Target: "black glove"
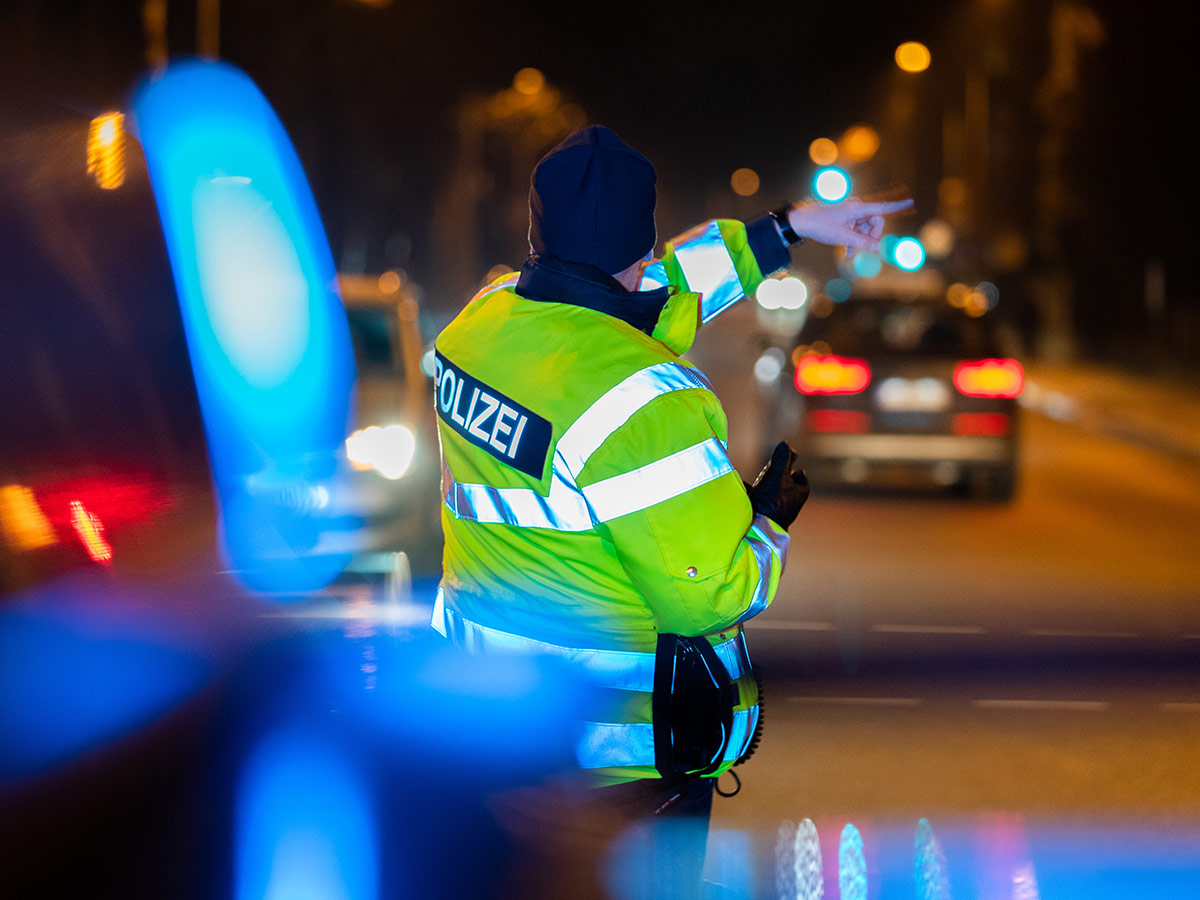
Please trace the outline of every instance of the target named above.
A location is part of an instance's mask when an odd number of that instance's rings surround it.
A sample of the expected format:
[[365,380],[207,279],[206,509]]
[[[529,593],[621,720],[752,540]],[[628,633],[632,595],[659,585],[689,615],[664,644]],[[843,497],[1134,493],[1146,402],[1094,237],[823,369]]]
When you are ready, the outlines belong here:
[[776,447],[770,460],[747,491],[755,514],[764,515],[785,529],[789,528],[809,496],[809,483],[803,470],[793,469],[797,455],[786,442],[780,442]]

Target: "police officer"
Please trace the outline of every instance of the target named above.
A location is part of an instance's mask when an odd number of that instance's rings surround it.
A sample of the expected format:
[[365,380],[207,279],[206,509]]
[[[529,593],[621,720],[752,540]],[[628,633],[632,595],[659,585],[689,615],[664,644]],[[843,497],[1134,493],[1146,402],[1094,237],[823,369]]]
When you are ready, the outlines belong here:
[[576,760],[589,783],[654,814],[681,813],[707,818],[714,781],[745,755],[759,719],[757,689],[741,625],[771,604],[788,555],[788,530],[808,495],[807,482],[782,443],[749,491],[727,457],[727,419],[706,377],[683,358],[699,327],[789,264],[788,246],[809,238],[854,249],[877,249],[885,215],[910,203],[805,204],[779,210],[751,222],[712,219],[670,242],[655,260],[655,170],[649,161],[606,127],[592,125],[569,136],[539,161],[530,179],[530,254],[521,269],[483,288],[436,339],[435,395],[443,459],[444,570],[432,625],[470,653],[546,653],[566,660],[592,689],[582,710]]

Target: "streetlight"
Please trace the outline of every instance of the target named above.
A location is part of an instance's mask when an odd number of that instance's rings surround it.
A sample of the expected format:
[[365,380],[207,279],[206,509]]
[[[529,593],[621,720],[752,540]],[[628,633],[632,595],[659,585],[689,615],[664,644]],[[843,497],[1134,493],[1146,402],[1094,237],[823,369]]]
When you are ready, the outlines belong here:
[[879,149],[880,139],[878,132],[869,125],[855,125],[848,129],[843,135],[838,145],[839,154],[848,163],[860,163],[871,159]]
[[819,166],[828,166],[837,161],[839,149],[837,144],[832,139],[821,137],[810,143],[809,152],[810,159]]
[[924,44],[914,41],[910,41],[901,44],[896,48],[895,55],[896,64],[904,71],[914,73],[924,72],[928,68],[931,62],[931,53]]
[[731,187],[737,195],[745,197],[753,196],[760,189],[761,181],[757,172],[750,168],[742,167],[733,172],[730,179]]

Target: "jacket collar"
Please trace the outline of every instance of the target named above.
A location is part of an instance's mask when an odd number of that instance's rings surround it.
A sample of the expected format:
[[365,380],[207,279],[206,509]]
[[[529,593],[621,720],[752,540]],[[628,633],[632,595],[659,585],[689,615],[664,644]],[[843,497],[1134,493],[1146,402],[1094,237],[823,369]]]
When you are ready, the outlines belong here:
[[648,334],[652,333],[669,296],[669,289],[664,287],[648,291],[628,291],[613,277],[591,265],[567,261],[544,254],[532,254],[524,262],[516,289],[518,294],[530,300],[566,303],[598,311],[619,319]]

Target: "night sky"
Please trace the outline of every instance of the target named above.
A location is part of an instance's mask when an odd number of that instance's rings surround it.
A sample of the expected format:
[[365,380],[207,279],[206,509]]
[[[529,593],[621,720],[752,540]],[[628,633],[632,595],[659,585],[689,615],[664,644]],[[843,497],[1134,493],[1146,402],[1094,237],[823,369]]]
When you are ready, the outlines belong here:
[[[1190,224],[1199,198],[1190,130],[1196,80],[1194,15],[1185,4],[1089,2],[1104,39],[1078,52],[1078,89],[1054,117],[1066,153],[1060,175],[1069,200],[1056,222],[1057,256],[1049,260],[1036,244],[1039,141],[1049,124],[1036,99],[1054,59],[1049,10],[1070,5],[1018,0],[906,3],[729,5],[715,10],[671,4],[442,3],[397,1],[378,9],[348,0],[226,0],[222,5],[221,56],[249,72],[275,106],[310,176],[339,267],[372,271],[400,267],[422,287],[433,325],[463,304],[460,284],[474,284],[492,264],[519,265],[524,248],[520,218],[529,160],[493,135],[484,144],[490,191],[479,204],[477,271],[446,273],[434,233],[458,151],[456,116],[466,98],[494,96],[524,67],[535,66],[588,121],[610,125],[655,162],[660,178],[659,240],[711,215],[747,218],[806,193],[808,142],[864,121],[879,126],[888,149],[858,177],[861,187],[912,191],[918,209],[902,227],[913,229],[937,213],[945,117],[962,113],[965,66],[986,59],[991,103],[991,168],[975,226],[984,234],[1023,234],[1031,249],[1021,269],[1008,274],[1017,308],[1030,276],[1055,264],[1070,274],[1076,292],[1075,319],[1083,353],[1140,366],[1152,359],[1192,359],[1200,331],[1200,297]],[[91,116],[123,105],[146,67],[140,2],[7,0],[0,14],[4,53],[0,61],[0,300],[6,459],[11,463],[47,444],[68,456],[88,453],[95,433],[117,448],[187,445],[195,436],[194,410],[178,313],[145,174],[135,151],[125,188],[100,193],[84,174],[84,135]],[[901,159],[884,125],[898,89],[914,99],[909,155]],[[195,49],[194,5],[169,0],[168,47],[173,56]],[[904,39],[928,43],[934,66],[905,87],[891,54]],[[1148,315],[1142,298],[1148,260],[1163,260],[1167,306],[1160,320]],[[745,165],[763,178],[758,195],[741,199],[729,188],[729,174]],[[984,252],[979,251],[970,277],[990,277]]]

